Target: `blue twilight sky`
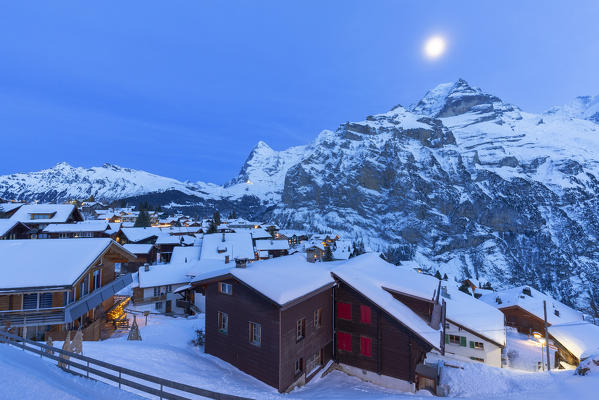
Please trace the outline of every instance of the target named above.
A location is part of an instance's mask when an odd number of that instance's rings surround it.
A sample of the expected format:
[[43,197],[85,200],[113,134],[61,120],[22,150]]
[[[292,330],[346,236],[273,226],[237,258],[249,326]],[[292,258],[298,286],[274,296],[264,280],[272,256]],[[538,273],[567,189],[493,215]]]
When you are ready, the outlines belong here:
[[[599,94],[599,1],[305,1],[180,1],[0,1],[0,175],[48,168],[63,160],[75,166],[90,167],[108,162],[176,178],[222,183],[235,175],[254,145],[261,139],[277,150],[311,141],[323,129],[334,129],[341,123],[388,110],[396,104],[409,105],[438,83],[461,78],[529,111],[543,111],[552,105],[565,103],[577,95]],[[432,34],[442,34],[448,39],[447,55],[433,62],[423,57],[422,45]]]

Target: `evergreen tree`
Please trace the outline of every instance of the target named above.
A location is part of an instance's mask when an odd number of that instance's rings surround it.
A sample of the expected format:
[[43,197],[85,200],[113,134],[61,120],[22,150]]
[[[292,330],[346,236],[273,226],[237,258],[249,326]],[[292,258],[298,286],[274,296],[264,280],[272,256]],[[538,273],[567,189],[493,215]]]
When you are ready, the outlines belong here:
[[95,202],[95,198],[92,194],[88,199],[87,202]]
[[442,277],[439,271],[437,270],[434,275],[434,277],[440,280],[442,280]]
[[446,273],[444,273],[442,280],[447,281],[448,279],[448,277]]
[[215,220],[211,220],[209,226],[207,233],[209,234],[216,233],[217,233],[217,226],[214,221]]
[[236,210],[232,210],[228,217],[230,219],[237,219],[237,215],[235,211]]
[[333,261],[334,259],[332,249],[330,244],[325,247],[324,257],[323,255],[323,261]]
[[217,227],[221,224],[221,219],[219,211],[215,211],[213,215],[213,219],[212,219],[214,223]]
[[151,220],[149,215],[146,210],[141,210],[134,224],[134,227],[150,227],[151,225]]

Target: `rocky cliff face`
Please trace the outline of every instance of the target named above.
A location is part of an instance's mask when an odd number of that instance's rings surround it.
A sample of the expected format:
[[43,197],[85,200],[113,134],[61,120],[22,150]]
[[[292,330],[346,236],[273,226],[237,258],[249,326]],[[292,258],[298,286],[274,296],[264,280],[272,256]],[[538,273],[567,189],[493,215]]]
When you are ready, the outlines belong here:
[[[0,177],[0,197],[18,198],[61,199],[79,192],[107,198],[133,196],[178,203],[177,196],[185,196],[185,204],[203,213],[214,207],[226,212],[232,208],[252,218],[272,219],[285,227],[338,232],[347,238],[362,240],[374,250],[384,251],[394,261],[446,274],[455,279],[471,278],[497,287],[530,284],[570,304],[588,310],[599,304],[599,126],[593,116],[594,99],[577,100],[576,106],[555,108],[544,114],[527,113],[459,79],[432,89],[419,101],[407,108],[399,106],[386,113],[368,117],[363,121],[343,124],[335,131],[324,131],[309,145],[278,152],[261,142],[254,148],[237,177],[224,186],[201,183],[185,183],[154,176],[136,180],[137,186],[131,186],[132,176],[140,172],[110,166],[87,170],[55,166],[65,170],[54,176],[45,172]],[[116,168],[119,173],[101,178]]]

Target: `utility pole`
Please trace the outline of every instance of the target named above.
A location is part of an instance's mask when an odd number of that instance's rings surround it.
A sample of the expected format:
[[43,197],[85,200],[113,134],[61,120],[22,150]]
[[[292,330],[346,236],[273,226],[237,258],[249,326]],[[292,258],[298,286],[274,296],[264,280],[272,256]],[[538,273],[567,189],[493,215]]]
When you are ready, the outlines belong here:
[[547,313],[546,300],[544,300],[544,317],[545,337],[545,342],[547,358],[547,370],[550,371],[550,356],[548,336],[548,332]]

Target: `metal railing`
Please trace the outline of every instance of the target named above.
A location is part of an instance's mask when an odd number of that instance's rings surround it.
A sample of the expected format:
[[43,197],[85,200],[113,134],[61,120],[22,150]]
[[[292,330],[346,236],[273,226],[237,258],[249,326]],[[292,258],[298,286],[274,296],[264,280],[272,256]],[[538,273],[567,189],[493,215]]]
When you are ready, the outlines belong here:
[[128,285],[132,282],[132,274],[122,275],[122,276],[82,297],[75,302],[66,306],[65,309],[65,321],[70,322],[74,321],[82,315],[93,309],[116,294],[119,291]]
[[[169,388],[187,394],[196,395],[215,400],[252,400],[248,398],[208,390],[154,376],[74,353],[23,338],[0,330],[0,342],[5,342],[22,349],[59,362],[68,372],[91,379],[103,378],[118,384],[119,389],[124,386],[149,394],[157,396],[162,400],[189,400],[191,399],[165,390]],[[153,383],[156,387],[148,386]],[[97,369],[102,367],[104,370]],[[135,378],[135,381],[130,378]]]

